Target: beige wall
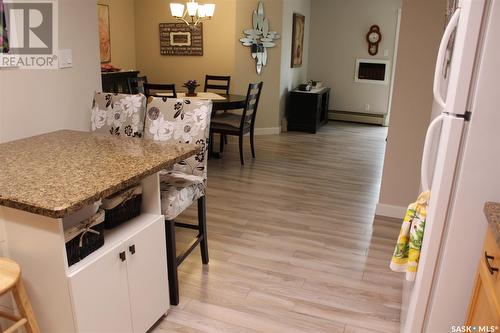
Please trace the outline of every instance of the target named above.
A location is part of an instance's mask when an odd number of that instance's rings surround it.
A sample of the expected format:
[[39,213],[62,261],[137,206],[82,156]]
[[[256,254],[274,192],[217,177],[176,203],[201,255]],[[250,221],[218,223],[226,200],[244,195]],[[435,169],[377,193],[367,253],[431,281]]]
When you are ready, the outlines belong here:
[[[285,115],[288,92],[296,88],[298,85],[307,81],[308,77],[309,46],[311,18],[311,0],[283,0],[283,18],[281,36],[282,34],[281,45],[281,57],[280,110],[280,117],[282,120]],[[304,47],[303,52],[303,62],[302,67],[296,68],[291,68],[291,57],[292,37],[293,17],[294,13],[305,15]]]
[[0,142],[12,140],[64,128],[87,130],[89,126],[89,111],[94,91],[100,89],[100,78],[96,0],[59,0],[59,49],[71,49],[73,54],[73,67],[61,70],[0,70]]
[[378,211],[381,215],[395,207],[401,210],[414,200],[418,194],[420,183],[420,171],[421,157],[425,134],[430,118],[433,102],[432,92],[433,76],[438,47],[444,27],[445,0],[424,0],[416,1],[404,0],[403,5],[397,66],[395,76],[395,82],[388,139]]
[[134,0],[98,0],[98,3],[109,5],[110,17],[111,60],[111,63],[116,67],[126,70],[135,69],[136,65],[135,31],[135,9]]
[[178,90],[182,90],[182,84],[188,80],[195,79],[203,85],[205,74],[232,75],[235,61],[234,53],[235,35],[235,22],[236,0],[217,0],[211,1],[217,5],[214,17],[203,25],[204,35],[204,56],[160,56],[159,33],[159,23],[176,22],[171,16],[169,7],[170,1],[164,0],[136,0],[135,11],[137,69],[143,74],[148,76],[148,81],[156,83],[175,83]]
[[[136,0],[136,53],[137,69],[147,76],[149,81],[154,82],[175,83],[179,90],[183,89],[182,84],[191,78],[203,83],[205,74],[232,75],[231,92],[239,94],[246,94],[249,82],[264,81],[264,87],[258,112],[256,127],[265,133],[271,130],[278,132],[280,127],[279,106],[280,73],[281,40],[277,42],[278,46],[269,50],[269,57],[268,64],[263,70],[261,75],[256,75],[255,62],[250,56],[249,48],[241,45],[239,38],[243,37],[242,31],[252,26],[251,16],[258,3],[256,0],[215,0],[216,10],[213,19],[204,24],[204,55],[188,57],[182,56],[160,56],[159,37],[159,22],[177,22],[171,18],[169,10],[169,0],[148,0],[147,5],[141,0]],[[264,2],[266,16],[270,19],[271,28],[280,32],[282,25],[282,0],[269,0]]]
[[[257,8],[258,2],[255,0],[237,0],[236,3],[235,39],[236,43],[235,48],[235,54],[234,79],[233,90],[237,93],[246,94],[248,83],[255,82],[264,81],[264,84],[256,120],[256,127],[260,129],[260,133],[275,133],[279,132],[280,122],[279,112],[280,98],[279,90],[280,86],[281,53],[282,41],[278,39],[276,47],[268,49],[268,63],[263,69],[261,75],[257,75],[255,67],[255,60],[251,58],[249,47],[242,46],[239,42],[239,38],[243,37],[243,30],[248,29],[252,27],[252,12]],[[270,29],[281,33],[282,25],[282,14],[283,0],[263,0],[265,15],[270,20]]]
[[[73,68],[58,70],[0,70],[0,142],[3,142],[61,129],[89,130],[90,120],[89,112],[94,91],[100,88],[99,50],[98,41],[96,2],[92,0],[59,0],[59,49],[72,49],[73,55]],[[3,226],[0,222],[0,246],[3,240]],[[0,220],[2,216],[2,210],[0,206]]]
[[[356,58],[362,58],[392,60],[394,49],[397,18],[397,11],[401,6],[402,0],[313,0],[311,10],[313,19],[311,23],[311,34],[309,64],[309,75],[311,79],[324,81],[326,85],[332,87],[333,93],[330,102],[330,109],[354,112],[367,112],[383,114],[387,113],[390,84],[385,85],[354,82],[354,75]],[[379,25],[382,36],[378,54],[374,56],[369,56],[367,47],[366,34],[373,23]],[[366,103],[370,105],[369,111],[364,110]]]

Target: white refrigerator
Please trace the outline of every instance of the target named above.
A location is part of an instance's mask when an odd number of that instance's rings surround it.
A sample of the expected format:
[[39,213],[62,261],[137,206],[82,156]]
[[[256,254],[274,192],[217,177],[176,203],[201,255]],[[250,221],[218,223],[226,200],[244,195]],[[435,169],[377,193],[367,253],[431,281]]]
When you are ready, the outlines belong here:
[[[441,113],[432,120],[427,132],[422,161],[421,182],[423,190],[432,190],[418,271],[414,282],[405,282],[401,320],[401,331],[406,333],[429,332],[451,332],[453,326],[460,326],[464,324],[484,240],[487,224],[483,212],[484,202],[489,201],[500,201],[500,0],[460,0],[457,8],[445,31],[439,50],[433,89],[435,102],[441,109]],[[454,35],[454,44],[448,78],[443,82],[443,75],[449,40]],[[500,257],[492,262],[500,266]]]

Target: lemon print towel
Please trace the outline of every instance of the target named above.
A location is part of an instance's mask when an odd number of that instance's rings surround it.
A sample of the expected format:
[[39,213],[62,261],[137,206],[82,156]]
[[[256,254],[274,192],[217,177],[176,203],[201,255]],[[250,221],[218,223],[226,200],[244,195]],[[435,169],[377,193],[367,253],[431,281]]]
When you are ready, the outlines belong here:
[[423,238],[427,213],[427,207],[430,196],[430,191],[421,193],[416,202],[409,205],[405,215],[398,239],[390,265],[391,270],[398,272],[406,272],[406,281],[414,281],[418,267],[418,265]]

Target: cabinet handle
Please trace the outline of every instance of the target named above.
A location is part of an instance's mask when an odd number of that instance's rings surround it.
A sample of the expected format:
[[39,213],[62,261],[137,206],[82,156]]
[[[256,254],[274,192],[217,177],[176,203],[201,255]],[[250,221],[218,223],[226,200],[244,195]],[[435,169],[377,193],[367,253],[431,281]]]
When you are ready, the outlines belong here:
[[121,252],[120,251],[119,256],[122,262],[126,260],[126,255],[125,251]]
[[130,246],[129,245],[129,250],[132,255],[135,254],[136,250],[135,248],[135,244],[134,244]]
[[493,256],[488,255],[486,251],[485,252],[485,259],[487,267],[491,275],[495,274],[494,273],[499,271],[499,269],[491,266],[490,261],[491,259],[492,261],[496,258]]

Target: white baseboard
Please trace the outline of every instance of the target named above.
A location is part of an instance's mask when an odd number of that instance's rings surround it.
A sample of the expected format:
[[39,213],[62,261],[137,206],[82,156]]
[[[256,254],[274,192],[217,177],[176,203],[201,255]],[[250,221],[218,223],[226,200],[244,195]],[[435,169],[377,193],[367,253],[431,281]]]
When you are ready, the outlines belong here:
[[376,210],[375,214],[379,216],[391,217],[392,218],[402,219],[404,216],[406,212],[406,208],[404,207],[377,203]]
[[254,131],[254,135],[258,136],[259,135],[273,135],[280,134],[281,132],[281,127],[275,127],[271,128],[255,128]]

